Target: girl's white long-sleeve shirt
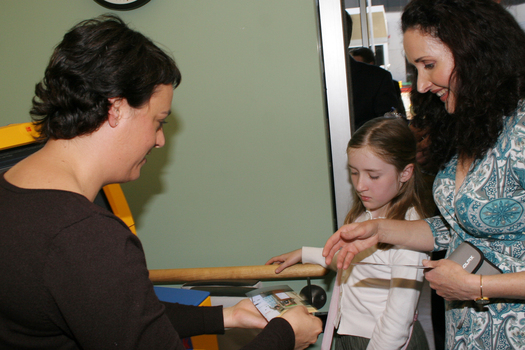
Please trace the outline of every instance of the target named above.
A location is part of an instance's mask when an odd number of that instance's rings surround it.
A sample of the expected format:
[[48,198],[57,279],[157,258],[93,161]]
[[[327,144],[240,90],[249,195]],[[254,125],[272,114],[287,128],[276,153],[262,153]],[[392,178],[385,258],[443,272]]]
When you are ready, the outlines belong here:
[[[415,315],[424,278],[423,269],[415,268],[410,266],[420,266],[423,259],[429,259],[429,254],[395,247],[383,250],[375,246],[360,253],[354,257],[353,262],[361,262],[372,263],[380,265],[351,265],[349,269],[339,272],[341,276],[341,282],[340,295],[331,297],[339,297],[338,326],[337,333],[341,335],[351,335],[369,338],[368,350],[385,349],[401,349],[409,338]],[[327,268],[335,268],[326,265],[321,248],[302,247],[302,262],[319,264]],[[419,216],[412,207],[405,216],[405,220],[418,220]],[[361,222],[371,219],[370,213],[364,213],[355,222]]]

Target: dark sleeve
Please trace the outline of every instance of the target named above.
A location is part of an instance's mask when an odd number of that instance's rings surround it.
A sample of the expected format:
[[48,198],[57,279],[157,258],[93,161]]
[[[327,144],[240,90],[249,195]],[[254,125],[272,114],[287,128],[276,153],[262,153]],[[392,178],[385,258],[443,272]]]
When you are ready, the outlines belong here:
[[387,113],[392,111],[392,108],[398,108],[399,101],[397,95],[393,82],[392,78],[391,73],[381,68],[379,68],[383,71],[381,75],[381,81],[378,89],[374,98],[374,112],[376,117],[380,117]]
[[295,345],[295,334],[290,324],[284,318],[273,318],[268,324],[256,337],[253,341],[246,345],[240,350],[293,350]]
[[161,302],[165,305],[166,314],[177,332],[181,338],[204,334],[220,334],[224,333],[224,325],[223,310],[222,306],[210,307],[199,307],[166,302]]
[[43,277],[45,286],[58,311],[44,312],[56,326],[76,341],[81,349],[107,349],[111,348],[128,349],[184,349],[179,337],[167,316],[163,304],[158,300],[148,276],[144,254],[139,240],[118,219],[99,215],[93,215],[64,229],[54,238],[49,250]]
[[[224,329],[222,307],[204,307],[190,306],[163,302],[166,307],[166,312],[178,333],[183,338],[190,336],[202,334],[220,334],[224,333]],[[242,350],[292,350],[295,345],[295,334],[290,324],[284,318],[275,318],[269,322],[267,326],[248,344],[243,347]],[[195,325],[204,325],[204,329]],[[172,319],[171,314],[178,316]]]

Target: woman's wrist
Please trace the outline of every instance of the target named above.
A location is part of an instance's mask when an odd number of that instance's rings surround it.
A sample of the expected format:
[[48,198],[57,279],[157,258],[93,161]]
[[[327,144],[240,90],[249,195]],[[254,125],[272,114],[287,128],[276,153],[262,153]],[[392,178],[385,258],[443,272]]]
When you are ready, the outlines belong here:
[[232,328],[234,327],[232,315],[232,307],[223,307],[223,318],[224,328]]
[[378,219],[372,221],[376,224],[375,231],[379,243],[392,243],[387,240],[389,239],[388,234],[385,229],[385,227],[388,227],[388,222],[392,221],[393,220],[385,219]]
[[432,251],[434,246],[434,238],[428,224],[423,220],[400,220],[385,219],[381,220],[377,220],[379,223],[377,231],[379,242],[391,244],[403,248],[425,252]]
[[483,305],[488,304],[490,301],[488,297],[486,295],[483,290],[483,276],[481,273],[479,276],[479,292],[478,296],[474,299],[478,304]]
[[378,239],[378,242],[401,246],[407,245],[407,238],[410,238],[406,234],[407,232],[406,223],[410,221],[401,220],[383,219],[379,219],[377,220],[372,220],[376,223],[375,232]]

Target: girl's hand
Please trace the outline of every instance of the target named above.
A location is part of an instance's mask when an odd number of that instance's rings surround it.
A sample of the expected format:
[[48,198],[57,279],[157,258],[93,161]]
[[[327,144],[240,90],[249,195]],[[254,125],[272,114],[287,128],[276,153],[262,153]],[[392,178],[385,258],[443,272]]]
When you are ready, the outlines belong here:
[[323,255],[326,259],[326,264],[330,265],[335,254],[339,251],[337,259],[337,269],[347,269],[356,254],[368,248],[373,246],[379,242],[378,233],[378,220],[370,220],[363,222],[344,225],[329,238],[323,250]]
[[280,265],[275,271],[276,275],[282,271],[286,268],[302,261],[302,249],[299,249],[294,251],[277,256],[272,258],[265,263],[265,265],[271,265],[269,264],[279,263]]
[[266,320],[253,304],[250,299],[244,299],[240,301],[240,302],[233,306],[229,307],[223,309],[224,325],[225,328],[248,328],[253,329],[255,328],[260,329],[264,328],[267,324]]
[[436,260],[438,261],[423,260],[423,265],[432,269],[425,271],[425,277],[428,281],[431,288],[435,290],[438,295],[448,301],[455,300],[474,300],[480,296],[480,277],[477,275],[471,274],[467,272],[456,262],[446,259]]

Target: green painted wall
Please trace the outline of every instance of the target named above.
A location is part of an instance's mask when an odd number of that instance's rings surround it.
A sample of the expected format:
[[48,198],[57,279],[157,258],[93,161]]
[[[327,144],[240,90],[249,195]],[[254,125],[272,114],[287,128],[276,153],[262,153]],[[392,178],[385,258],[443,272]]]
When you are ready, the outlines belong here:
[[[140,9],[119,13],[125,20],[173,54],[183,74],[182,84],[174,92],[173,113],[165,129],[167,140],[165,147],[151,154],[139,180],[122,185],[136,220],[139,236],[144,243],[149,268],[164,268],[254,265],[262,264],[270,257],[305,245],[322,246],[333,231],[328,157],[321,69],[319,56],[315,1],[311,0],[192,0],[153,0]],[[81,20],[109,12],[91,0],[3,0],[0,15],[0,125],[28,121],[34,86],[41,78],[53,48],[61,39],[66,30]],[[290,281],[297,288],[306,283]],[[315,282],[325,286],[323,280]]]

